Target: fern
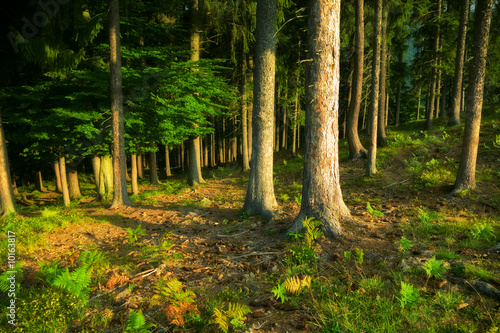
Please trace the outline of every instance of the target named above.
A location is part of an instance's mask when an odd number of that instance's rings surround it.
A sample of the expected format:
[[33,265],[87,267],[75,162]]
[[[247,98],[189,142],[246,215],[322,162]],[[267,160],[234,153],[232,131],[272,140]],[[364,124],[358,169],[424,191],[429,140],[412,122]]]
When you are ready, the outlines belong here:
[[128,240],[129,244],[133,244],[137,242],[140,235],[141,236],[145,236],[146,234],[146,230],[144,229],[142,229],[142,225],[140,224],[139,224],[136,229],[129,228],[125,228],[126,232],[127,231],[129,238]]
[[279,282],[274,288],[273,286],[272,293],[274,294],[275,298],[280,299],[282,303],[286,302],[288,299],[288,298],[285,294],[286,291],[285,284],[281,284]]
[[84,266],[79,267],[70,273],[68,269],[67,269],[57,276],[52,285],[65,289],[73,295],[81,299],[87,298],[90,292],[90,279],[91,271],[88,266],[84,265]]
[[80,254],[79,261],[81,265],[87,265],[88,267],[99,264],[102,264],[104,257],[103,258],[103,253],[98,251],[99,250],[95,250],[91,252],[87,251],[84,251]]
[[284,285],[285,290],[286,290],[293,294],[297,294],[302,290],[306,288],[309,288],[311,284],[312,278],[311,276],[305,276],[302,280],[296,275],[286,279],[283,285]]
[[433,277],[437,278],[441,278],[443,273],[447,270],[449,269],[449,268],[442,265],[443,261],[444,260],[437,260],[434,256],[433,258],[427,261],[423,267],[423,268],[427,274],[428,278]]
[[385,215],[380,211],[376,210],[372,208],[370,202],[367,202],[366,209],[367,207],[368,212],[372,215],[380,217],[382,217]]
[[244,327],[244,322],[246,319],[246,314],[250,313],[251,311],[249,307],[245,305],[237,303],[228,303],[228,309],[226,310],[221,309],[217,308],[214,309],[214,314],[212,318],[212,323],[218,325],[220,331],[224,333],[229,332],[230,324],[234,330]]
[[149,328],[155,327],[157,325],[153,324],[146,324],[146,321],[141,309],[137,312],[131,310],[129,313],[128,323],[125,332],[144,333],[150,333]]

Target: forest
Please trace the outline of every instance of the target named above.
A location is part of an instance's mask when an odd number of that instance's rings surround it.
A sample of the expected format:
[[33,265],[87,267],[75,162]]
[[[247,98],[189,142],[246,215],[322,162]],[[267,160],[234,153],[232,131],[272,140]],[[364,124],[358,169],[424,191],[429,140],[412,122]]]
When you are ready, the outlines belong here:
[[0,4],[2,34],[0,51],[0,332],[74,332],[498,332],[500,323],[500,2],[496,0],[107,0],[26,0]]

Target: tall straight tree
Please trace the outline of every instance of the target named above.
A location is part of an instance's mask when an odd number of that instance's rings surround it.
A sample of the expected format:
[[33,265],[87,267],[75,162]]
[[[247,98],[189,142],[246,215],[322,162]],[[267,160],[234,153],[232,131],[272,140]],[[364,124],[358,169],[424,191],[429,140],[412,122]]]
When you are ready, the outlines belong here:
[[6,141],[3,126],[1,115],[1,110],[0,113],[0,204],[2,211],[2,216],[6,216],[12,213],[17,213],[11,179],[7,149]]
[[110,44],[110,74],[112,123],[113,139],[113,199],[111,207],[113,209],[132,204],[128,197],[126,178],[126,165],[124,143],[124,128],[123,109],[122,82],[120,40],[119,0],[110,0],[109,22]]
[[426,117],[425,130],[430,130],[432,127],[432,122],[434,117],[435,109],[435,105],[436,93],[438,77],[438,65],[439,61],[438,56],[440,41],[440,22],[442,6],[442,0],[438,0],[438,6],[435,19],[436,20],[434,45],[433,48],[433,64],[431,80],[429,91],[429,95],[426,107]]
[[364,0],[355,0],[355,18],[356,30],[355,34],[354,69],[352,85],[352,93],[350,106],[347,118],[347,136],[349,147],[349,157],[352,161],[366,156],[367,151],[361,144],[358,133],[358,123],[362,97],[362,91],[364,67]]
[[380,71],[381,35],[382,22],[383,0],[377,0],[376,4],[374,20],[374,26],[373,57],[372,74],[371,97],[371,103],[370,107],[368,128],[370,133],[367,160],[366,175],[371,176],[377,172],[376,165],[377,135],[377,126],[379,107]]
[[[200,184],[205,182],[202,176],[201,171],[200,148],[200,138],[197,136],[193,136],[189,138],[189,160],[188,179],[188,183],[191,187],[196,184]],[[200,57],[200,27],[199,0],[191,0],[191,22],[190,45],[191,52],[190,57],[190,61],[199,61]]]
[[290,230],[297,231],[303,228],[302,220],[307,217],[313,217],[322,222],[325,235],[332,237],[343,235],[340,223],[342,217],[350,216],[350,212],[344,202],[340,188],[338,146],[338,122],[340,69],[340,0],[313,0],[311,4],[308,27],[308,48],[311,61],[307,63],[306,82],[306,112],[305,147],[302,201],[300,212],[294,224]]
[[469,0],[462,0],[461,5],[459,28],[458,33],[457,48],[455,62],[455,71],[451,101],[451,106],[449,112],[448,126],[460,125],[460,115],[462,95],[462,86],[464,66],[466,41],[467,25],[469,15],[470,5]]
[[254,66],[254,97],[252,119],[252,160],[248,187],[243,210],[247,213],[259,214],[268,220],[274,217],[273,209],[277,204],[274,191],[273,174],[273,158],[274,128],[275,118],[274,114],[275,80],[276,43],[275,39],[277,16],[276,0],[258,1],[256,16],[256,31],[255,36],[256,40]]
[[386,119],[386,95],[387,77],[388,47],[387,37],[388,35],[387,31],[389,6],[386,5],[383,10],[382,27],[382,33],[380,63],[380,86],[378,119],[377,130],[378,130],[377,139],[379,146],[383,146],[387,140],[385,127]]
[[471,189],[475,187],[475,175],[480,129],[486,62],[487,53],[492,10],[494,0],[477,0],[475,8],[476,9],[474,22],[472,54],[473,58],[470,63],[469,80],[467,95],[467,106],[462,149],[460,162],[456,180],[452,193],[454,194],[466,189]]

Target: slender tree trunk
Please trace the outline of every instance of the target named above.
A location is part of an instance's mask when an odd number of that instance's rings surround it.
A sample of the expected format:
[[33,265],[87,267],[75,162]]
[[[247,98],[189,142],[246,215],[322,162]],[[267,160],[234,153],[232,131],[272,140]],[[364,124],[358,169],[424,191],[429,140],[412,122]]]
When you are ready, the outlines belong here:
[[286,81],[285,85],[286,87],[284,99],[285,101],[285,105],[283,108],[282,116],[283,114],[282,123],[282,134],[281,147],[282,149],[286,149],[286,145],[287,127],[287,109],[286,105],[288,96],[288,80],[286,77]]
[[440,115],[441,117],[445,117],[446,115],[446,98],[448,91],[448,76],[445,71],[442,74],[443,77],[442,82],[441,94],[440,103]]
[[417,109],[417,115],[416,120],[419,120],[420,118],[421,98],[421,88],[419,88],[418,96]]
[[[19,195],[19,192],[17,186],[15,173],[13,172],[11,172],[11,178],[13,193],[15,195]],[[1,203],[0,201],[0,205],[1,207]]]
[[55,174],[56,182],[56,192],[61,193],[62,193],[62,188],[60,172],[59,164],[59,160],[55,160],[53,165]]
[[386,115],[386,100],[387,66],[388,58],[387,53],[387,36],[388,14],[388,8],[383,8],[382,36],[380,62],[380,86],[378,119],[377,130],[378,131],[377,138],[377,142],[379,146],[384,146],[387,140],[385,127]]
[[208,158],[209,160],[209,155],[208,151],[209,143],[208,136],[205,141],[204,148],[204,163],[203,163],[205,167],[208,167],[209,165]]
[[400,125],[400,119],[401,101],[401,84],[398,84],[397,88],[396,97],[396,110],[395,121],[395,125],[398,126]]
[[274,217],[273,209],[277,204],[274,192],[273,173],[273,141],[275,120],[274,113],[275,74],[276,28],[276,0],[269,0],[264,2],[259,2],[257,9],[257,15],[254,78],[254,107],[252,124],[253,128],[252,151],[252,166],[250,173],[247,192],[243,209],[246,213],[251,213],[259,214],[268,220]]
[[7,145],[0,110],[0,204],[2,211],[2,216],[5,217],[12,213],[17,213],[17,212],[11,179],[7,149]]
[[249,161],[250,157],[248,149],[248,122],[247,93],[247,77],[246,79],[247,71],[247,59],[244,47],[244,43],[242,43],[241,76],[240,92],[241,96],[241,113],[242,135],[242,170],[247,172],[250,168]]
[[111,99],[111,106],[113,129],[113,201],[111,207],[113,209],[132,204],[128,198],[126,178],[126,165],[125,160],[124,137],[123,103],[122,92],[121,54],[120,45],[119,0],[110,0],[109,22],[110,38],[110,53]]
[[[156,151],[150,151],[149,153],[150,161],[149,165],[150,164],[149,168],[150,172],[150,183],[156,185],[160,184],[158,177],[157,166]],[[153,143],[152,146],[155,146]]]
[[38,171],[36,176],[35,183],[35,189],[40,192],[46,192],[46,188],[43,185],[43,181],[41,171]]
[[[437,21],[435,31],[435,36],[433,53],[434,59],[433,61],[432,76],[429,92],[429,101],[427,102],[426,117],[426,121],[425,130],[429,130],[432,128],[432,124],[434,113],[435,98],[437,87],[437,81],[438,73],[437,66],[439,61],[438,56],[440,41],[440,25]],[[442,0],[438,0],[438,4],[437,17],[438,21],[441,16]]]
[[354,59],[354,67],[351,100],[347,118],[347,137],[349,148],[349,157],[352,161],[366,156],[367,151],[360,142],[358,131],[358,125],[362,96],[364,65],[364,0],[356,0],[355,3],[356,27]]
[[143,179],[144,177],[143,165],[142,156],[143,158],[142,154],[137,154],[137,162],[138,178]]
[[275,115],[275,134],[274,139],[275,151],[279,153],[280,147],[279,141],[280,137],[280,128],[279,124],[280,114],[280,90],[276,84],[276,88]]
[[462,98],[463,78],[466,43],[467,24],[469,15],[470,5],[469,0],[462,0],[461,5],[460,19],[458,31],[458,35],[457,48],[455,62],[455,74],[453,82],[453,86],[449,116],[448,125],[453,126],[460,124],[460,115]]
[[74,200],[80,197],[81,197],[81,193],[79,183],[77,170],[69,166],[67,166],[67,177],[68,187],[70,199]]
[[290,231],[301,231],[304,218],[313,217],[322,222],[324,234],[331,237],[339,236],[343,234],[340,222],[342,218],[350,216],[350,212],[343,200],[340,184],[339,174],[338,145],[339,80],[340,54],[340,0],[313,0],[310,11],[308,33],[308,47],[312,61],[307,63],[306,92],[306,135],[302,200],[300,213]]
[[199,137],[200,150],[200,166],[202,169],[205,165],[204,164],[204,149],[203,138],[201,137]]
[[97,201],[101,201],[102,197],[100,189],[100,177],[101,163],[101,159],[98,155],[93,155],[92,159],[92,163],[94,178],[94,183],[96,187],[96,195],[95,200]]
[[168,145],[165,145],[165,158],[166,164],[165,169],[165,173],[167,177],[172,176],[171,172],[170,159],[170,150]]
[[[435,117],[436,119],[439,118],[440,114],[441,106],[441,90],[442,78],[442,74],[440,69],[438,69],[438,77],[436,87],[436,100],[435,113]],[[439,67],[441,64],[441,59],[439,59]]]
[[366,172],[367,176],[372,176],[377,172],[376,165],[377,135],[377,125],[379,108],[380,78],[381,42],[382,32],[381,34],[383,4],[383,0],[377,0],[374,21],[374,31],[373,54],[372,77],[372,83],[371,102],[369,118],[369,130],[370,134],[367,158],[367,165]]
[[[247,128],[248,132],[247,134],[248,140],[247,144],[248,150],[249,163],[251,163],[252,157],[252,138],[253,140],[252,133],[253,135],[252,129],[252,125],[253,103],[253,99],[251,95],[250,98],[247,99],[248,103],[247,108],[247,118],[248,124]],[[252,58],[251,56],[249,59],[249,64],[248,71],[249,69],[250,87],[253,83],[253,65],[251,60]],[[252,92],[247,90],[247,94]]]
[[60,156],[59,161],[59,165],[61,180],[63,199],[64,206],[68,207],[70,204],[70,198],[69,194],[68,185],[66,174],[66,165],[65,158]]
[[474,24],[473,47],[472,46],[473,58],[470,64],[470,76],[467,94],[467,106],[461,157],[456,180],[452,194],[455,194],[466,189],[472,189],[476,186],[475,178],[477,155],[478,150],[482,108],[487,51],[493,4],[494,0],[476,0],[476,18]]
[[132,193],[133,195],[137,195],[139,193],[138,188],[138,168],[137,157],[134,153],[131,156],[131,187]]
[[299,79],[297,75],[297,85],[295,93],[295,106],[294,115],[293,128],[292,147],[292,154],[295,158],[296,154],[297,132],[298,122],[298,112],[299,92],[298,83]]

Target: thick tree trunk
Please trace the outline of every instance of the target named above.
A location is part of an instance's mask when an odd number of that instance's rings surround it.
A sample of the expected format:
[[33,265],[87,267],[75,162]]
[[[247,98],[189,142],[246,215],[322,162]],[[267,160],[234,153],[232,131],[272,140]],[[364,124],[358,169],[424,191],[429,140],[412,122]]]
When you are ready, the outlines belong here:
[[61,179],[62,192],[63,196],[63,200],[64,206],[68,207],[70,204],[70,198],[69,194],[68,185],[66,174],[66,165],[65,158],[60,156],[59,161],[59,167]]
[[252,167],[250,171],[249,182],[243,209],[246,213],[259,214],[268,220],[274,217],[273,209],[277,204],[274,192],[273,173],[273,143],[275,119],[274,114],[275,72],[275,59],[276,43],[275,39],[276,29],[276,0],[269,0],[264,2],[259,2],[256,15],[257,21],[256,36],[254,78],[254,107],[252,124],[253,128],[252,151]]
[[466,189],[472,189],[476,186],[475,178],[477,155],[478,150],[482,108],[487,50],[492,11],[493,4],[494,0],[476,0],[476,18],[474,24],[473,47],[472,46],[473,58],[470,64],[470,75],[467,94],[467,106],[461,157],[454,188],[452,193],[454,194]]
[[150,161],[149,165],[150,164],[149,168],[150,172],[150,183],[156,185],[160,184],[158,177],[157,166],[156,151],[150,151],[149,153]]
[[372,176],[377,172],[376,165],[377,135],[377,126],[379,107],[380,79],[381,37],[383,2],[382,0],[377,0],[374,21],[373,63],[372,68],[371,102],[370,108],[369,121],[368,125],[370,134],[367,158],[366,176]]
[[72,200],[76,199],[82,196],[81,193],[79,183],[77,170],[69,166],[67,166],[67,176],[69,195]]
[[2,215],[3,217],[7,216],[12,213],[17,213],[12,184],[11,179],[8,156],[6,140],[4,132],[2,119],[0,114],[0,204],[2,211]]
[[43,181],[41,171],[38,171],[35,180],[35,189],[40,192],[45,192],[46,190],[46,189],[43,185]]
[[120,34],[119,7],[119,0],[110,0],[109,20],[110,46],[110,65],[112,128],[113,132],[113,201],[111,207],[113,209],[132,204],[128,197],[127,189],[124,141],[123,99],[122,96],[122,76],[121,67]]
[[362,96],[364,65],[364,0],[356,0],[355,3],[356,27],[354,61],[354,68],[352,86],[352,93],[350,105],[347,117],[347,137],[349,148],[349,159],[354,160],[365,157],[366,157],[367,151],[362,145],[359,138],[358,129],[358,125]]
[[53,164],[55,174],[56,182],[56,192],[61,193],[62,193],[62,188],[60,172],[59,164],[59,160],[55,160]]
[[131,187],[132,193],[133,195],[137,195],[139,193],[138,188],[138,170],[137,157],[134,153],[131,156]]
[[170,150],[168,145],[165,145],[165,159],[166,163],[165,164],[165,173],[167,177],[168,177],[172,176],[171,172],[170,159]]
[[380,61],[380,86],[378,119],[377,130],[377,142],[379,146],[384,146],[387,140],[385,127],[386,121],[386,94],[387,72],[388,53],[387,38],[388,12],[388,8],[383,9],[382,35],[382,39]]
[[[429,99],[427,103],[426,115],[426,119],[425,130],[432,130],[432,123],[434,115],[434,110],[436,94],[437,86],[438,73],[437,66],[439,61],[438,56],[440,41],[440,25],[437,21],[435,31],[435,36],[433,54],[434,58],[433,62],[432,75],[431,82],[429,90]],[[441,16],[442,0],[438,0],[437,20],[439,20]]]
[[467,24],[469,15],[470,5],[469,0],[463,0],[461,3],[460,19],[458,33],[457,48],[455,62],[455,73],[453,83],[453,87],[451,99],[451,105],[449,113],[448,125],[453,126],[460,124],[460,116],[462,96],[463,78],[466,43]]
[[102,197],[106,197],[109,194],[113,193],[113,170],[112,157],[108,155],[104,155],[106,156],[101,156],[100,171],[100,178],[99,191]]
[[100,191],[100,175],[101,163],[101,159],[98,155],[93,155],[92,159],[92,163],[94,178],[94,183],[96,187],[96,195],[95,200],[97,201],[101,201],[102,199],[102,194]]
[[204,146],[204,151],[203,156],[204,154],[204,164],[203,162],[204,167],[208,167],[209,165],[208,158],[209,160],[208,146],[209,148],[209,142],[208,138],[206,138]]
[[200,152],[199,137],[194,137],[189,140],[189,160],[188,179],[188,183],[191,187],[197,184],[205,183],[205,182],[201,174],[200,159]]
[[339,76],[340,58],[340,0],[313,0],[310,12],[309,21],[308,48],[312,61],[307,64],[306,91],[306,131],[303,185],[301,211],[290,231],[300,231],[303,225],[302,220],[312,216],[323,223],[323,231],[326,236],[334,237],[342,235],[340,220],[351,215],[344,202],[340,187],[338,149]]

